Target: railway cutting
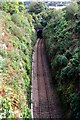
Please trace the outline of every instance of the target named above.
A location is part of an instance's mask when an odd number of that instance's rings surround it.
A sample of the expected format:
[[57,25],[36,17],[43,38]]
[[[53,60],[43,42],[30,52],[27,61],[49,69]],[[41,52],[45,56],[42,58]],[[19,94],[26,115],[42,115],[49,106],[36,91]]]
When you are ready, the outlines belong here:
[[58,96],[56,93],[56,92],[53,85],[49,69],[46,57],[44,46],[44,40],[39,38],[38,39],[35,46],[34,47],[33,59],[32,68],[32,90],[31,97],[32,101],[31,108],[32,112],[31,110],[31,117],[33,118],[44,119],[42,118],[48,119],[46,118],[50,119],[57,120],[55,119],[62,120],[63,120],[63,114],[60,103]]

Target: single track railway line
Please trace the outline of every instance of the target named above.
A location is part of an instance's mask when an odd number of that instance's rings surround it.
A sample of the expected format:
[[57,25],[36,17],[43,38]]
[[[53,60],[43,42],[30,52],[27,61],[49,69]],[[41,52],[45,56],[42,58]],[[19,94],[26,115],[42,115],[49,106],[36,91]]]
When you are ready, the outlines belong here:
[[44,46],[44,42],[43,39],[38,39],[36,44],[34,48],[33,60],[32,69],[32,107],[33,105],[32,110],[32,118],[37,118],[41,119],[45,118],[56,120],[56,119],[60,120],[64,120],[63,117],[63,116],[61,108],[58,97],[55,91],[55,89],[53,89],[53,84],[52,86],[51,78],[47,62],[45,52]]

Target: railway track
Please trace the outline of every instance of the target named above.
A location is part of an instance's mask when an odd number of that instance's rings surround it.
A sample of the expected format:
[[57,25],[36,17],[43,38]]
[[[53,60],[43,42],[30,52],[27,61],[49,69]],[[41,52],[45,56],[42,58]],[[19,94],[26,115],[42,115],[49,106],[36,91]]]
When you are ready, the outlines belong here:
[[43,118],[47,118],[55,120],[58,118],[58,120],[60,119],[61,120],[63,119],[63,116],[61,108],[58,100],[58,96],[56,94],[55,89],[54,91],[53,86],[51,81],[51,77],[49,73],[49,69],[47,64],[46,55],[45,57],[44,43],[42,39],[38,39],[34,49],[33,59],[32,70],[32,118],[38,118],[42,119]]
[[44,117],[49,118],[51,118],[50,113],[50,109],[48,97],[47,91],[46,80],[46,76],[44,70],[44,66],[45,68],[43,61],[43,56],[42,51],[43,53],[42,45],[43,47],[42,39],[40,39],[37,46],[37,72],[38,86],[38,91],[39,105],[39,118],[46,118]]

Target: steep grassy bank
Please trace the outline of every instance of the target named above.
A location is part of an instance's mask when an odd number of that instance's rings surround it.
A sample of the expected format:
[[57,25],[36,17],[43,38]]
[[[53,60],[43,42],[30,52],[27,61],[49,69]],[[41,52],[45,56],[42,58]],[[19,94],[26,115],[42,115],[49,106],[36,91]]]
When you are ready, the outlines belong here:
[[64,110],[65,110],[66,116],[67,119],[78,120],[80,119],[80,28],[79,11],[80,11],[79,6],[76,2],[74,8],[72,4],[72,8],[68,6],[64,11],[59,11],[55,18],[52,17],[48,23],[48,24],[44,30],[44,38],[46,47],[46,51],[51,69],[51,73],[53,78],[53,85],[54,83],[62,101]]
[[[13,9],[13,13],[9,13],[12,12],[4,9],[3,11],[1,8],[0,13],[0,119],[4,118],[8,119],[9,118],[20,118],[20,117],[24,119],[26,118],[30,118],[30,110],[28,106],[29,105],[31,101],[30,99],[31,81],[30,83],[31,75],[31,63],[32,47],[36,38],[36,37],[33,25],[32,24],[32,16],[27,13],[24,14],[24,12],[15,12],[16,9]],[[7,9],[10,5],[14,6],[14,3],[7,3]]]

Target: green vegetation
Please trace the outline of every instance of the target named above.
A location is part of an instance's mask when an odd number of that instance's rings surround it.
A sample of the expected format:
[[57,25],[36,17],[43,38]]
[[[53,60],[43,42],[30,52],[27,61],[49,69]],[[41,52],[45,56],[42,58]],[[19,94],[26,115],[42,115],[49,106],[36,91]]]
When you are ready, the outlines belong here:
[[26,118],[30,119],[30,108],[29,108],[31,101],[30,95],[31,89],[31,80],[30,82],[31,76],[31,65],[32,59],[31,61],[32,50],[32,46],[34,45],[36,38],[34,27],[32,24],[32,19],[31,15],[27,12],[25,11],[23,3],[13,2],[2,2],[0,8],[0,119],[9,119],[7,118],[15,119],[19,118],[28,119]]
[[31,13],[33,13],[37,14],[43,12],[41,11],[45,11],[45,13],[48,8],[44,2],[32,2],[28,7],[29,10],[27,10]]
[[[63,107],[66,114],[65,115],[67,119],[72,120],[70,119],[79,120],[80,118],[80,17],[79,19],[80,8],[79,10],[80,5],[76,3],[71,3],[70,5],[66,7],[63,11],[55,11],[53,8],[53,13],[50,11],[49,10],[47,16],[46,13],[41,13],[44,18],[49,18],[48,20],[49,20],[47,25],[44,30],[44,36],[46,51],[48,58],[50,67],[52,72],[51,72],[53,80],[53,84],[55,84],[57,90],[60,97],[62,101]],[[47,21],[47,19],[42,19],[45,20]],[[74,4],[74,6],[72,5]]]
[[[18,2],[18,0],[15,0],[15,2],[7,2],[7,0],[3,0],[5,1],[0,3],[1,5],[0,6],[2,10],[11,14],[15,13],[24,12],[25,8],[23,3],[22,2]],[[16,1],[17,1],[17,2],[16,3]]]
[[34,28],[44,28],[44,32],[43,32],[45,43],[46,51],[49,62],[50,67],[53,80],[53,85],[54,83],[62,102],[65,113],[65,117],[69,120],[80,120],[80,0],[76,3],[72,3],[63,10],[58,10],[60,11],[53,9],[49,10],[45,4],[40,2],[36,3],[32,3],[28,8],[29,14],[25,9],[24,4],[21,2],[8,2],[4,1],[6,2],[2,2],[0,4],[0,118],[2,119],[6,118],[17,119],[17,118],[30,119],[30,108],[29,106],[31,102],[30,96],[31,88],[31,66],[32,58],[31,60],[32,52],[32,48],[35,43],[36,37],[35,31]]
[[39,14],[43,12],[46,13],[47,10],[48,12],[48,8],[47,5],[43,2],[32,2],[28,7],[28,11],[32,16],[32,22],[36,30],[38,28],[43,28],[43,25],[41,24],[42,20],[42,16]]

